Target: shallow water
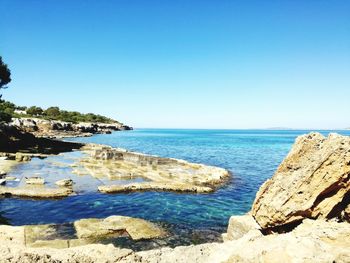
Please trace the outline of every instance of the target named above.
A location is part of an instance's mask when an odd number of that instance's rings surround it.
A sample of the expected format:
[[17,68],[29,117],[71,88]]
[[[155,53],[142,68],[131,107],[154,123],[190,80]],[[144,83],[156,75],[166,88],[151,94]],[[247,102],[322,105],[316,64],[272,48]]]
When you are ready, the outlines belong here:
[[[276,168],[286,155],[297,136],[309,131],[243,130],[176,130],[154,129],[142,129],[134,131],[116,132],[110,135],[98,135],[86,138],[75,138],[70,140],[77,141],[98,143],[156,155],[184,159],[189,161],[218,166],[228,169],[232,174],[232,179],[223,187],[211,194],[183,194],[156,192],[135,193],[108,195],[96,192],[97,181],[82,178],[78,180],[86,180],[84,190],[78,191],[78,195],[59,200],[26,200],[14,198],[0,199],[0,213],[10,224],[15,225],[71,222],[82,218],[97,217],[101,218],[113,215],[124,215],[138,217],[168,225],[170,230],[179,233],[183,230],[183,242],[179,239],[172,241],[177,244],[195,243],[210,232],[215,239],[215,233],[224,232],[230,216],[246,213],[250,208],[259,187],[266,179],[272,176]],[[73,158],[81,153],[73,152],[41,160],[37,159],[28,164],[18,166],[13,173],[20,178],[29,173],[33,175],[37,173],[48,178],[64,178],[71,177],[76,181],[76,175],[71,175],[71,169],[66,167],[53,168],[52,164],[63,163],[71,163]],[[337,131],[342,134],[350,136],[350,131]],[[322,131],[324,135],[330,131]]]

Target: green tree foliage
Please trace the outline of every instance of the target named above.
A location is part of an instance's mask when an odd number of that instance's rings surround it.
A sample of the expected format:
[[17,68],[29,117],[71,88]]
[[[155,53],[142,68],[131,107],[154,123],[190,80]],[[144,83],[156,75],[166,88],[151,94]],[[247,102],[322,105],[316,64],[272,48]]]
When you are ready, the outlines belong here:
[[47,108],[44,112],[44,115],[50,118],[58,118],[61,114],[59,107],[51,107]]
[[6,86],[11,80],[11,73],[7,65],[7,64],[4,63],[1,56],[0,57],[0,89],[5,88],[5,84]]
[[[1,56],[0,57],[0,89],[4,89],[9,82],[10,84],[11,78],[11,73],[7,65],[7,64],[4,63]],[[11,118],[13,111],[11,107],[7,107],[10,105],[4,105],[4,101],[1,100],[2,94],[0,94],[0,123],[3,122],[8,122],[12,119]]]
[[16,108],[15,104],[11,103],[12,102],[5,101],[0,99],[0,122],[7,122],[11,121],[11,117],[14,115],[14,111]]
[[26,111],[28,115],[35,116],[42,116],[43,112],[44,112],[42,108],[36,106],[33,106],[29,107]]
[[[50,107],[44,110],[42,108],[35,106],[28,107],[18,106],[8,101],[0,100],[0,118],[3,120],[10,121],[11,117],[33,117],[46,119],[51,120],[59,120],[63,121],[76,123],[80,122],[105,123],[112,123],[117,121],[110,118],[104,116],[91,113],[85,114],[80,113],[76,111],[70,111],[60,110],[59,107]],[[16,110],[26,111],[26,115],[15,113]]]

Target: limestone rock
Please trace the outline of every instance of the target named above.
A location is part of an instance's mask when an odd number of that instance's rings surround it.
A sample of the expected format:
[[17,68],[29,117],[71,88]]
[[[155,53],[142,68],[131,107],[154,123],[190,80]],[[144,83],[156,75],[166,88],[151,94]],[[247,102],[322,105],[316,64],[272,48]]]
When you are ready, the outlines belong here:
[[285,224],[295,223],[305,218],[330,218],[339,216],[349,202],[350,180],[350,137],[335,134],[331,134],[326,138],[318,133],[310,133],[310,134],[298,137],[291,151],[279,167],[273,177],[265,182],[257,193],[252,209],[252,215],[262,228],[266,229],[287,225]]
[[229,240],[234,240],[238,239],[242,237],[248,233],[251,235],[261,236],[262,234],[260,230],[261,229],[259,225],[257,223],[252,216],[247,214],[248,215],[235,216],[231,216],[230,218],[228,227],[227,232],[227,236],[225,237],[226,241]]
[[167,234],[163,229],[152,223],[142,219],[129,217],[125,216],[111,216],[104,219],[82,219],[75,222],[74,223],[78,238],[94,238],[98,237],[119,236],[124,236],[127,234],[134,240],[147,239],[163,237]]

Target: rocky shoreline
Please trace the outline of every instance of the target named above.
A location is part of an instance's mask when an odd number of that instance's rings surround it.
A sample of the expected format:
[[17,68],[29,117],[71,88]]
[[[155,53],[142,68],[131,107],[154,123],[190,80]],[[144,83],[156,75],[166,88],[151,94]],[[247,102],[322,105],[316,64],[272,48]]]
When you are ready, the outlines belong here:
[[114,131],[132,130],[133,128],[129,126],[123,124],[119,122],[109,123],[94,123],[86,122],[74,123],[55,120],[49,120],[37,118],[13,118],[9,125],[15,127],[24,132],[29,132],[33,134],[37,137],[54,138],[81,137],[87,137],[91,136],[95,134],[109,134]]
[[[0,262],[180,262],[350,262],[350,153],[350,137],[333,134],[325,137],[318,133],[311,133],[298,137],[289,154],[278,168],[274,176],[263,184],[257,194],[250,212],[245,215],[231,217],[227,231],[222,237],[225,242],[167,248],[136,252],[129,249],[123,249],[110,245],[78,243],[76,247],[65,246],[65,248],[58,249],[46,242],[41,242],[41,248],[28,246],[17,238],[19,227],[0,226]],[[102,173],[107,177],[119,169],[123,171],[134,171],[135,175],[141,171],[157,184],[162,182],[166,184],[174,180],[181,183],[185,182],[190,185],[205,187],[212,187],[225,180],[226,176],[218,170],[211,170],[214,176],[205,176],[200,167],[195,168],[189,162],[184,166],[192,172],[183,177],[183,163],[164,158],[157,158],[98,145],[90,145],[85,148],[89,155],[78,162],[79,169],[86,169],[95,176],[101,176],[98,171],[103,167],[107,169]],[[102,220],[92,221],[84,227],[94,230],[101,228]],[[169,172],[169,164],[176,164],[182,169]],[[122,172],[118,176],[133,176]],[[193,171],[198,172],[193,180]],[[153,170],[156,166],[162,171]],[[70,243],[63,240],[57,242]],[[134,185],[131,189],[138,188]]]

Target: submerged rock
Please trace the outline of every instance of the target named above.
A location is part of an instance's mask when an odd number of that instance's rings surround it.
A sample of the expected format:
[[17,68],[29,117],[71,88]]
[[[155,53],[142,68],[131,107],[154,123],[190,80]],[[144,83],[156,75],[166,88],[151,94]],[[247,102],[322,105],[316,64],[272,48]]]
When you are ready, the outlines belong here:
[[318,133],[310,133],[310,134],[298,137],[292,149],[286,158],[278,168],[274,176],[263,184],[257,194],[252,209],[252,215],[262,228],[266,229],[278,227],[299,222],[305,218],[324,218],[328,219],[340,216],[341,213],[350,202],[350,137],[335,134],[331,134],[326,138],[322,135]]
[[74,223],[78,238],[92,238],[114,236],[122,236],[126,234],[130,236],[134,240],[148,239],[164,237],[166,233],[163,229],[155,224],[142,219],[123,216],[111,216],[104,219],[82,219],[75,222]]
[[209,193],[214,191],[213,188],[203,186],[199,186],[181,183],[173,183],[151,182],[144,182],[142,183],[135,183],[123,185],[108,185],[98,186],[98,190],[103,193],[123,193],[127,192],[146,191],[162,191],[181,192],[204,193]]

